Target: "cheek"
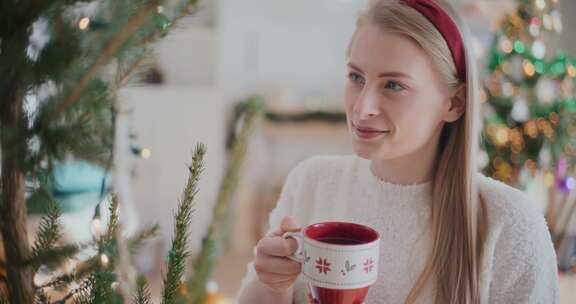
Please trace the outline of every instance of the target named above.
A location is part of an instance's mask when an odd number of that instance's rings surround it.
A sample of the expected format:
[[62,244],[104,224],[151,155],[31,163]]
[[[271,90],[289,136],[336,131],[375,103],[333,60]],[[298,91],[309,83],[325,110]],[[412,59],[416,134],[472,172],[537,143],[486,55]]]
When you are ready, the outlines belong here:
[[348,114],[351,114],[352,109],[357,98],[359,93],[355,88],[350,87],[350,85],[347,85],[345,90],[344,99],[344,103],[345,109]]
[[413,102],[398,110],[395,121],[399,130],[399,135],[403,138],[411,138],[415,141],[427,140],[431,136],[442,121],[441,116],[441,110],[439,106],[435,104],[431,104],[430,102]]

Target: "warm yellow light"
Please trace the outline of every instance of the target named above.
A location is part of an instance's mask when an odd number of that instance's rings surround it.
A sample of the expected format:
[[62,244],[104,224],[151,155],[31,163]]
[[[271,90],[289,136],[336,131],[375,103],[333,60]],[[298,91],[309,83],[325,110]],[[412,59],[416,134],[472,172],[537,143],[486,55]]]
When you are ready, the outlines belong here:
[[146,148],[142,149],[140,153],[142,158],[147,159],[151,157],[151,151],[152,150]]
[[532,76],[535,74],[535,68],[533,64],[528,60],[525,60],[523,64],[523,68],[526,75],[531,77]]
[[573,65],[569,65],[567,69],[567,74],[571,77],[573,78],[576,77],[576,69]]
[[503,39],[501,42],[500,46],[503,52],[507,53],[508,54],[512,52],[513,50],[513,46],[510,40],[508,39]]
[[78,25],[81,30],[83,30],[87,29],[90,23],[90,19],[87,17],[85,17],[80,20]]
[[544,184],[548,187],[550,187],[554,185],[554,183],[555,179],[553,174],[549,173],[547,173],[544,177]]
[[506,144],[508,142],[509,138],[509,130],[505,127],[500,127],[496,132],[495,136],[496,144],[501,145],[501,146]]

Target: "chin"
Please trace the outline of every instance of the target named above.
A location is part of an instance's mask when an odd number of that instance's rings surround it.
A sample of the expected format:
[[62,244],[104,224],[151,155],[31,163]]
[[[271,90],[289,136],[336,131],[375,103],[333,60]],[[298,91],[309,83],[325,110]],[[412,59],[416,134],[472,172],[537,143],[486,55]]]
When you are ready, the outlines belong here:
[[397,158],[397,156],[393,155],[392,155],[391,151],[380,151],[376,148],[353,144],[353,150],[354,154],[361,158],[369,160],[391,160]]
[[359,157],[370,160],[372,160],[376,158],[376,152],[373,148],[367,147],[358,147],[357,145],[353,145],[353,150],[355,154]]

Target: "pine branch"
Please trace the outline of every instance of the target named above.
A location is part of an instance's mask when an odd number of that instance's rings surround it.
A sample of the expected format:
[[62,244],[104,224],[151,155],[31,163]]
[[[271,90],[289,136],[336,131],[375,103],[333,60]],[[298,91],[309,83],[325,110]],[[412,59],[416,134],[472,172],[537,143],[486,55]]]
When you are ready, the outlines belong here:
[[137,281],[137,288],[136,293],[134,297],[134,304],[153,304],[151,298],[151,294],[150,292],[148,283],[145,277],[141,276],[140,276]]
[[51,266],[60,264],[64,261],[76,255],[80,251],[80,247],[75,244],[68,244],[38,251],[31,259],[24,262],[23,265],[30,265],[36,269],[42,265],[47,265]]
[[110,40],[102,51],[100,55],[90,67],[71,92],[56,108],[55,112],[52,113],[51,118],[57,117],[75,102],[76,102],[86,87],[97,74],[100,69],[112,59],[124,44],[146,21],[149,16],[156,11],[159,1],[157,0],[152,0],[147,5],[143,6],[137,14],[135,14],[122,31],[119,31],[117,35]]
[[47,293],[43,290],[37,290],[36,293],[35,300],[35,304],[51,304],[50,298]]
[[101,243],[110,245],[115,239],[116,233],[119,226],[119,222],[118,207],[119,203],[117,195],[112,195],[111,203],[109,207],[109,214],[108,225],[106,233],[102,236]]
[[152,226],[145,229],[141,231],[137,234],[133,236],[128,239],[128,247],[130,251],[130,253],[135,254],[140,248],[143,242],[148,239],[157,235],[159,230],[159,228],[158,224],[156,224]]
[[198,191],[198,184],[200,175],[204,169],[203,159],[206,152],[206,147],[202,143],[196,146],[192,160],[192,164],[189,168],[190,173],[184,191],[182,198],[178,206],[178,210],[175,216],[174,235],[168,258],[168,268],[167,273],[164,279],[164,286],[162,300],[162,304],[174,304],[176,301],[177,293],[184,271],[185,265],[185,261],[189,254],[186,245],[189,235],[188,231],[192,215],[195,197]]
[[218,227],[222,226],[226,217],[232,195],[237,187],[240,169],[246,154],[246,148],[256,119],[263,109],[262,103],[258,100],[250,100],[242,104],[243,110],[242,128],[239,135],[233,144],[231,154],[218,195],[211,221],[207,231],[206,235],[203,239],[201,251],[195,261],[193,268],[194,277],[188,282],[188,294],[191,294],[193,298],[191,302],[196,304],[203,303],[205,298],[205,287],[207,282],[211,275],[218,253],[218,244],[221,242],[222,236],[218,234]]
[[61,233],[62,229],[59,220],[61,216],[61,211],[54,200],[50,199],[48,202],[47,210],[41,221],[33,248],[33,259],[36,260],[36,270],[39,262],[42,264],[46,261],[37,258],[43,255],[47,251],[53,249],[56,243],[61,237]]
[[88,278],[81,282],[79,286],[68,293],[61,299],[54,303],[66,303],[69,299],[74,298],[74,303],[79,304],[94,304],[91,298],[91,294],[90,290],[92,289],[92,278]]
[[85,278],[93,273],[98,270],[99,264],[99,256],[94,256],[85,261],[80,263],[72,272],[59,275],[48,282],[38,287],[40,289],[51,287],[57,289],[64,287],[73,282],[85,279]]

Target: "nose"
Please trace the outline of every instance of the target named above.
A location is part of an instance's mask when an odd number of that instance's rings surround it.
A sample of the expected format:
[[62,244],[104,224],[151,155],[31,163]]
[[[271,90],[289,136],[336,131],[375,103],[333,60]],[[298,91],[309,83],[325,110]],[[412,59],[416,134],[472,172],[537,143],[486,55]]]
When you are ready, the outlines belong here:
[[354,105],[354,112],[360,120],[364,120],[378,116],[380,113],[379,103],[377,98],[371,90],[367,90],[359,95]]

